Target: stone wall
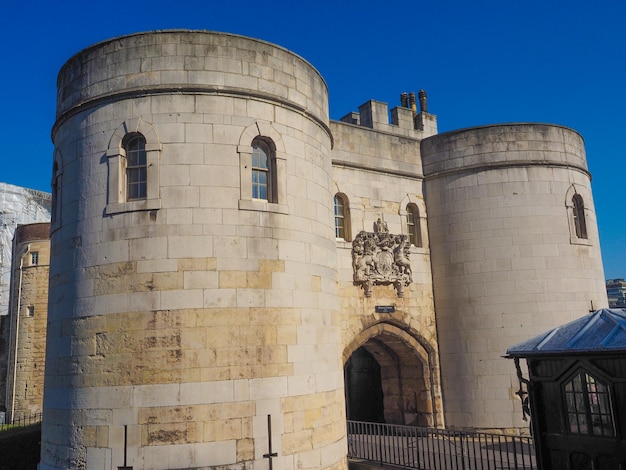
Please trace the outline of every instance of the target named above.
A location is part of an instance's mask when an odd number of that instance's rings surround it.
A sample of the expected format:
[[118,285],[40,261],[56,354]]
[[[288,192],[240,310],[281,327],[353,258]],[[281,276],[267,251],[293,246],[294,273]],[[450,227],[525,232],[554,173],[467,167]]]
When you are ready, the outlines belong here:
[[12,253],[15,230],[18,225],[50,221],[51,194],[5,183],[0,183],[0,413],[5,413],[7,368],[9,362],[10,340],[10,329],[11,319],[9,315],[11,292]]
[[[61,201],[52,238],[51,289],[45,407],[41,469],[121,466],[125,429],[128,437],[128,464],[136,468],[236,468],[265,465],[268,448],[268,414],[271,418],[274,465],[278,468],[345,468],[346,443],[334,243],[331,206],[331,138],[328,126],[326,85],[314,68],[293,53],[261,41],[220,33],[174,31],[130,36],[95,45],[72,58],[60,72],[58,117],[53,134],[61,184],[55,197]],[[129,201],[124,197],[124,137],[135,132],[144,135],[149,159],[147,200]],[[257,136],[270,141],[275,153],[276,195],[268,201],[252,198],[250,186],[252,143]]]
[[[283,48],[255,39],[212,32],[166,31],[125,36],[95,45],[73,56],[60,71],[54,142],[54,205],[52,225],[48,340],[41,470],[68,468],[114,468],[121,465],[126,441],[128,464],[137,469],[202,468],[237,469],[265,466],[271,439],[276,468],[345,469],[346,439],[344,369],[355,351],[380,365],[383,419],[389,423],[430,426],[523,429],[513,366],[501,358],[509,345],[545,329],[606,304],[596,222],[582,139],[575,132],[558,126],[527,124],[492,126],[437,135],[437,118],[427,112],[425,92],[420,92],[420,110],[403,105],[389,111],[386,102],[368,101],[338,122],[329,122],[326,82],[310,64]],[[131,198],[127,184],[128,138],[138,136],[145,140],[145,195]],[[267,197],[253,193],[258,138],[271,154]],[[335,236],[333,197],[343,200],[345,233]],[[587,233],[580,235],[581,213],[572,206],[575,198],[583,198]]]
[[10,343],[8,363],[6,408],[7,418],[11,420],[41,412],[43,400],[48,289],[50,251],[49,234],[50,224],[46,223],[19,225],[16,229],[11,280],[10,331]]
[[[421,167],[420,140],[432,134],[413,128],[413,118],[407,120],[409,128],[382,122],[387,117],[386,104],[369,102],[360,107],[361,114],[377,116],[373,129],[336,122],[331,123],[335,144],[333,150],[333,175],[335,192],[344,194],[348,200],[351,229],[347,240],[337,240],[339,292],[341,307],[343,360],[345,365],[356,348],[365,347],[383,366],[383,392],[385,399],[385,418],[388,423],[443,426],[442,401],[439,375],[437,334],[432,293],[427,217],[422,188],[423,176]],[[374,232],[378,218],[384,220],[391,234],[408,234],[406,206],[414,203],[419,209],[422,246],[410,246],[412,280],[400,298],[393,285],[374,285],[369,298],[354,280],[355,270],[351,243],[360,231]],[[376,313],[376,306],[394,306],[394,313]],[[401,112],[412,112],[403,108],[396,108]]]
[[[423,140],[422,147],[429,224],[434,287],[447,425],[459,427],[494,428],[527,428],[522,420],[521,403],[514,393],[520,388],[514,367],[501,355],[511,345],[584,315],[592,308],[607,307],[596,219],[582,138],[571,129],[545,124],[512,124],[481,127],[442,134]],[[582,195],[587,229],[586,238],[576,237],[572,207],[573,194]]]

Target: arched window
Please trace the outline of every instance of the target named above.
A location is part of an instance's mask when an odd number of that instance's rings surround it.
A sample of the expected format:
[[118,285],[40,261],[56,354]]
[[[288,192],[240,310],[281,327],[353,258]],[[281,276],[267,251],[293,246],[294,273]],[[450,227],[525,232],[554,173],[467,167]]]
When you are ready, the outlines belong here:
[[609,387],[598,380],[587,372],[580,371],[569,381],[564,386],[565,407],[567,415],[568,429],[570,433],[603,436],[615,436],[610,392]]
[[156,128],[150,123],[140,118],[132,118],[121,123],[111,136],[106,154],[108,173],[106,214],[111,215],[126,212],[157,210],[161,208],[159,174],[161,145]]
[[573,213],[575,229],[576,236],[577,238],[586,239],[588,238],[586,224],[583,197],[579,194],[574,194],[572,199],[573,207]]
[[256,138],[252,144],[252,198],[266,200],[269,202],[275,202],[275,168],[273,156],[273,150],[269,143],[266,139]]
[[419,210],[416,205],[411,203],[407,205],[406,210],[406,221],[409,240],[411,244],[417,247],[422,247],[421,226],[420,221]]
[[335,235],[337,239],[349,241],[350,239],[350,226],[349,209],[346,195],[337,193],[334,198],[334,209],[335,231]]
[[240,198],[238,202],[238,209],[243,210],[263,211],[286,214],[290,211],[287,202],[287,154],[282,136],[269,122],[258,120],[246,127],[240,135],[237,147],[239,158],[240,184]]
[[124,139],[123,144],[126,154],[126,195],[128,201],[146,199],[147,195],[147,165],[146,142],[144,136],[138,133],[134,133],[127,135]]
[[51,184],[52,190],[51,217],[51,230],[53,231],[60,226],[61,216],[61,177],[62,179],[61,170],[58,162],[55,158],[52,171],[52,180]]

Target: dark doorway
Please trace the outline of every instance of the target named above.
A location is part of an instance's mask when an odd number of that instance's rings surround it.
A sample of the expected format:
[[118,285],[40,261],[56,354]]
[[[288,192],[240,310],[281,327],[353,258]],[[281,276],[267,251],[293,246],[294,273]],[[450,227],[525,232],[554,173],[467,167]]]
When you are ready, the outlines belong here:
[[347,420],[384,423],[383,393],[381,382],[381,369],[379,364],[376,360],[368,351],[361,347],[352,354],[344,369],[346,396]]

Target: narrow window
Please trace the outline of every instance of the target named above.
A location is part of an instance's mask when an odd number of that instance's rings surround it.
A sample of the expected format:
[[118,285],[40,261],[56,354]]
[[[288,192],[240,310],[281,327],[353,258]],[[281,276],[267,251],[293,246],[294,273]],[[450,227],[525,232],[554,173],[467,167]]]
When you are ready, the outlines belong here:
[[573,205],[573,213],[575,229],[577,238],[587,239],[587,232],[585,216],[584,209],[584,203],[582,198],[579,194],[575,194],[572,199]]
[[266,141],[261,139],[254,139],[252,146],[252,198],[266,200],[269,202],[274,202],[274,179],[273,174],[274,170],[273,165],[272,150]]
[[613,424],[610,395],[608,386],[600,382],[590,374],[581,371],[565,384],[564,390],[568,425],[570,433],[604,436],[614,436],[615,432]]
[[35,310],[34,306],[30,305],[28,306],[27,307],[27,316],[30,317],[34,317],[35,311]]
[[51,183],[52,191],[51,218],[51,226],[55,228],[60,218],[60,181],[61,177],[59,173],[59,166],[57,161],[54,161],[53,166],[52,175],[52,185]]
[[30,264],[34,266],[34,265],[38,265],[39,255],[39,253],[37,252],[31,252],[31,260]]
[[349,217],[347,203],[347,198],[340,194],[336,194],[334,198],[335,235],[336,239],[345,240],[349,240]]
[[145,138],[140,134],[130,134],[124,142],[124,148],[126,152],[126,195],[128,201],[146,199],[147,193],[147,157],[145,148],[146,144]]
[[419,211],[418,207],[414,204],[409,204],[406,209],[406,217],[407,229],[410,243],[417,247],[422,247],[421,230]]

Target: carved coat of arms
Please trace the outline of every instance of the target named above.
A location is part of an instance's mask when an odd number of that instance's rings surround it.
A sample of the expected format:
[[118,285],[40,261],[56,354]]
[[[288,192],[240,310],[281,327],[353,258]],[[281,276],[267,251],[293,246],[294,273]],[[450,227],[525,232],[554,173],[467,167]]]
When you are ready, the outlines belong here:
[[376,226],[377,230],[375,233],[361,231],[352,242],[352,252],[354,283],[362,287],[366,297],[371,297],[371,289],[373,285],[394,285],[398,297],[403,297],[405,287],[412,283],[412,273],[410,264],[409,253],[410,244],[407,235],[392,235],[386,229],[386,225],[381,224],[380,219]]

